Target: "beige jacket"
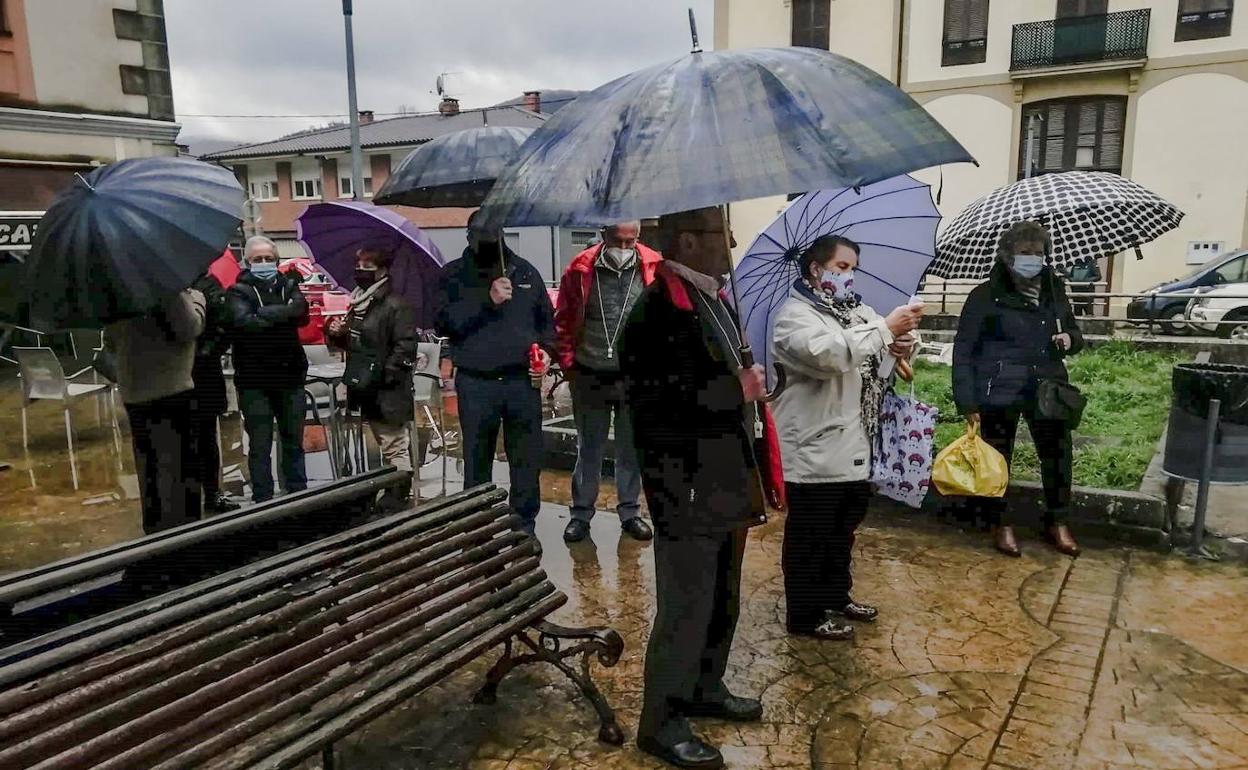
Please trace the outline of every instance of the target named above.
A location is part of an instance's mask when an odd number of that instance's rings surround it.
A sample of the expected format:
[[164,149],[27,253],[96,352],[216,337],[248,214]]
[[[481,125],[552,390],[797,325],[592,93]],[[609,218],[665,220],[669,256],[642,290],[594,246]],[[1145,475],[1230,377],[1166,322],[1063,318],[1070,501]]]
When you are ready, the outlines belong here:
[[862,378],[858,368],[873,354],[887,356],[887,348],[895,339],[879,314],[864,304],[854,311],[865,323],[848,329],[798,291],[793,289],[773,321],[772,359],[787,369],[787,387],[772,404],[781,446],[785,482],[798,483],[836,483],[868,480],[870,472],[871,448],[861,421]]
[[105,333],[106,344],[116,354],[118,383],[124,404],[142,404],[190,390],[194,387],[192,372],[197,337],[203,332],[205,320],[205,298],[199,291],[187,289],[164,303],[163,315],[168,323],[160,324],[151,316],[125,320],[109,325]]

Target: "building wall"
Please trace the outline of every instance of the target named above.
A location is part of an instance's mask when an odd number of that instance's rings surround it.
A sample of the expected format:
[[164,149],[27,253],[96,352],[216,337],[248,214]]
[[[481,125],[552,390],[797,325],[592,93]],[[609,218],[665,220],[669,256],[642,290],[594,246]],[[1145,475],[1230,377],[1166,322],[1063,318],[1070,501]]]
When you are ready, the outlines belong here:
[[10,31],[9,35],[0,35],[0,100],[8,100],[35,101],[35,89],[25,17],[24,0],[4,0],[6,14],[5,18]]

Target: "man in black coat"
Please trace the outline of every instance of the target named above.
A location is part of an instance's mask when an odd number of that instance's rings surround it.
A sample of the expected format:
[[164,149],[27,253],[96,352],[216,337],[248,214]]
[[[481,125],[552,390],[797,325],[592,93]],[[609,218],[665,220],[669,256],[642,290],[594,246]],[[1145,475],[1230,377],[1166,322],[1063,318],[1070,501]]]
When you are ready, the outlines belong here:
[[247,241],[245,252],[248,268],[226,294],[233,334],[233,361],[240,408],[248,438],[248,460],[254,502],[263,502],[274,497],[274,483],[271,457],[274,422],[280,438],[280,459],[283,489],[288,493],[304,490],[307,484],[302,438],[306,407],[304,391],[308,362],[298,336],[298,329],[308,321],[308,304],[299,287],[297,277],[279,272],[276,248],[272,241],[262,236],[254,236]]
[[731,695],[723,681],[739,611],[741,567],[748,527],[765,521],[765,507],[753,445],[755,419],[747,404],[763,399],[765,388],[762,367],[743,368],[733,317],[719,296],[720,277],[729,270],[731,256],[717,208],[664,216],[659,225],[665,260],[634,308],[624,330],[620,356],[632,416],[644,490],[654,527],[657,610],[646,657],[645,690],[637,741],[638,747],[679,767],[711,768],[723,766],[719,750],[694,736],[686,717],[706,716],[739,721],[759,720],[762,712],[760,701]]
[[445,266],[439,290],[435,328],[440,335],[448,338],[456,368],[455,378],[465,466],[465,489],[491,482],[497,436],[501,426],[510,472],[510,505],[524,521],[524,529],[532,535],[540,505],[540,473],[543,452],[541,392],[528,378],[530,346],[538,343],[547,366],[555,351],[553,309],[538,269],[506,247],[498,232],[486,232],[476,226],[475,216],[469,223],[470,244],[461,258]]
[[240,507],[222,493],[220,479],[219,416],[225,413],[227,406],[226,386],[222,366],[222,357],[229,348],[230,319],[225,290],[211,274],[205,273],[191,286],[202,293],[205,299],[205,329],[197,340],[192,376],[195,385],[190,397],[190,407],[195,428],[192,437],[195,447],[195,462],[204,497],[203,510],[208,513],[223,513],[236,510]]

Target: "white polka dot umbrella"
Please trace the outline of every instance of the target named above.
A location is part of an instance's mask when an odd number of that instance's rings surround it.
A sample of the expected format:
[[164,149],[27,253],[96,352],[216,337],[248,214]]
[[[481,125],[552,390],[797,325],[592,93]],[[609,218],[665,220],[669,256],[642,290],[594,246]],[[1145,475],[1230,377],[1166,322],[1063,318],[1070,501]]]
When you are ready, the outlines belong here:
[[927,274],[938,278],[979,280],[985,278],[993,266],[1000,236],[1014,223],[1031,220],[1047,227],[1054,243],[1049,262],[1059,270],[1140,246],[1177,227],[1185,215],[1172,204],[1134,182],[1115,174],[1100,172],[1067,172],[1027,178],[992,192],[978,200],[953,219],[937,241],[936,256]]

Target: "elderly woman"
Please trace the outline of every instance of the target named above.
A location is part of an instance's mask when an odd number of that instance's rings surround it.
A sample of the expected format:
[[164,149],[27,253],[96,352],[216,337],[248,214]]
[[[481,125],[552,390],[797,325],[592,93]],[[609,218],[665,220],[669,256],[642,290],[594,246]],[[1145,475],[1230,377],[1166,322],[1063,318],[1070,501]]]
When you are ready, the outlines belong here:
[[[358,250],[354,275],[356,286],[351,295],[350,309],[346,317],[332,319],[326,326],[326,336],[332,344],[347,351],[348,403],[359,409],[379,446],[384,462],[410,474],[413,470],[408,423],[413,420],[412,364],[417,354],[418,339],[413,307],[390,286],[389,271],[394,254],[387,245],[375,244]],[[382,510],[394,511],[404,506],[410,493],[410,484],[386,490],[381,501]]]
[[[1009,460],[1012,456],[1019,418],[1026,420],[1039,456],[1046,504],[1045,535],[1059,552],[1074,556],[1080,551],[1065,522],[1071,496],[1072,476],[1071,428],[1065,421],[1043,417],[1036,403],[1039,384],[1047,379],[1069,382],[1063,359],[1083,348],[1083,340],[1062,283],[1045,260],[1051,249],[1050,234],[1040,225],[1026,221],[1012,226],[1000,239],[996,262],[987,281],[972,291],[961,314],[954,350],[953,390],[958,411],[980,427],[982,437]],[[994,528],[995,549],[1013,558],[1022,555],[1011,523],[1005,516],[1005,499],[976,498],[973,503]]]
[[788,505],[782,556],[789,632],[836,640],[851,640],[855,629],[844,620],[873,621],[878,610],[852,600],[851,554],[856,529],[864,518],[871,491],[869,480],[872,447],[879,423],[879,408],[887,381],[881,376],[881,361],[907,358],[914,349],[914,334],[922,315],[921,305],[900,307],[884,318],[862,302],[852,289],[860,252],[858,244],[839,236],[818,238],[798,259],[800,274],[773,324],[774,360],[788,368],[788,386],[773,404],[780,439]]

